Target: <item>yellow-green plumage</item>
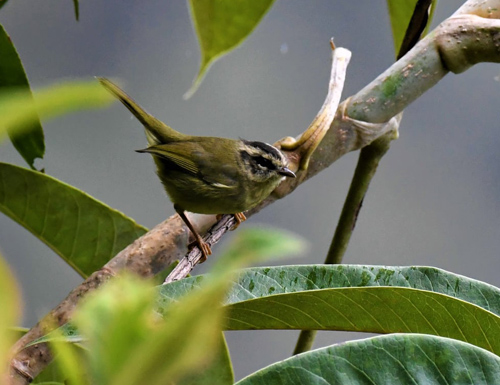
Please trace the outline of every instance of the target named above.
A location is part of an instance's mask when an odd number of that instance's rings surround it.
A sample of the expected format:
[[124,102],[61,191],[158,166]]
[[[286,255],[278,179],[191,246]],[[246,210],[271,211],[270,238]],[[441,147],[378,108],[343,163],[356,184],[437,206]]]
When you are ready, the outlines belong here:
[[287,161],[284,155],[274,147],[264,143],[213,137],[189,136],[178,132],[149,114],[116,85],[107,79],[98,78],[101,84],[120,100],[144,126],[149,147],[138,151],[150,153],[156,163],[158,175],[176,209],[197,238],[198,243],[203,242],[184,215],[184,210],[204,214],[236,214],[252,208],[268,196],[286,176],[296,177],[287,167]]

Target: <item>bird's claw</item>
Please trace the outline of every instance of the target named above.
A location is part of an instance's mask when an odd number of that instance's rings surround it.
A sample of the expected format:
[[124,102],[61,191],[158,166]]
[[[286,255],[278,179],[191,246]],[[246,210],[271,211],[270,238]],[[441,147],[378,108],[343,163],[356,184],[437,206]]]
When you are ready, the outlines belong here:
[[202,240],[195,240],[188,245],[188,250],[192,250],[194,247],[198,247],[200,250],[202,255],[198,263],[202,263],[206,261],[208,256],[212,254],[211,248],[208,243],[207,243]]

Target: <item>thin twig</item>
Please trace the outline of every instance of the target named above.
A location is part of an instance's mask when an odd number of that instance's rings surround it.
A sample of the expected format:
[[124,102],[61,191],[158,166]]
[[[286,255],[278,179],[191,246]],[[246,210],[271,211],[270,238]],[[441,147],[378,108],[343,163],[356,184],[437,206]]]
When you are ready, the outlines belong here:
[[[181,259],[177,265],[165,279],[164,284],[166,284],[186,277],[198,263],[202,257],[202,253],[198,247],[194,247],[186,256]],[[236,222],[233,215],[224,215],[213,227],[209,229],[203,239],[210,247],[218,242],[226,232],[232,229]]]

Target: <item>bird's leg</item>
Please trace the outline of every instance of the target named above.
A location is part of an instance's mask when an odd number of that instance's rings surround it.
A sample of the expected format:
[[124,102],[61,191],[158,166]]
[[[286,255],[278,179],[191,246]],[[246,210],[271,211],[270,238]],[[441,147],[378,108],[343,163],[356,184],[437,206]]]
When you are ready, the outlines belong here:
[[188,248],[192,248],[194,245],[198,246],[202,254],[202,258],[200,259],[199,263],[203,263],[207,260],[207,256],[212,254],[210,246],[205,242],[203,240],[189,220],[185,214],[185,211],[177,205],[174,204],[174,208],[184,222],[187,226],[195,238],[195,241],[188,245]]

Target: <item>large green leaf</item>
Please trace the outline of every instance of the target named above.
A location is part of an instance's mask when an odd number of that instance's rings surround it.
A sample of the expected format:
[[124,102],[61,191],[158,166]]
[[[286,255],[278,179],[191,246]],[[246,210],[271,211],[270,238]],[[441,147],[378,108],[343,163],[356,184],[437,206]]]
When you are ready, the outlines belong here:
[[[378,287],[383,286],[412,288],[440,293],[472,303],[500,316],[500,289],[489,284],[437,268],[421,266],[411,267],[364,265],[345,265],[307,265],[260,267],[245,269],[240,272],[232,289],[229,293],[226,303],[232,304],[252,299],[278,294],[300,292],[330,288]],[[160,287],[159,302],[168,302],[198,287],[205,275],[191,277]]]
[[[8,88],[16,87],[24,89],[29,93],[30,90],[28,80],[18,54],[10,38],[4,29],[0,24],[0,90],[4,90]],[[30,123],[30,127],[21,135],[14,136],[9,132],[13,145],[25,160],[30,167],[34,169],[34,162],[36,158],[43,158],[45,147],[43,131],[42,127],[38,118],[34,116]],[[3,5],[1,0],[0,5]]]
[[293,385],[297,384],[320,385],[335,385],[339,384],[360,385],[393,385],[410,384],[430,385],[434,384],[461,385],[491,385],[500,384],[500,358],[484,350],[462,342],[434,336],[422,335],[397,335],[381,336],[332,346],[298,355],[263,369],[239,381],[236,385]]
[[[249,269],[241,273],[227,300],[228,313],[226,329],[233,330],[256,329],[298,329],[341,330],[384,333],[407,332],[431,334],[459,339],[500,354],[500,290],[484,283],[437,269],[424,267],[404,268],[393,268],[369,266],[342,265],[332,266],[319,265],[315,266],[297,266]],[[160,291],[159,307],[200,284],[202,277],[192,277],[163,287]]]
[[0,163],[0,211],[7,215],[31,232],[51,248],[83,276],[87,276],[98,269],[121,250],[147,231],[146,229],[121,213],[107,206],[81,191],[52,177],[9,164]]
[[192,21],[196,30],[201,50],[201,62],[199,72],[191,88],[184,97],[189,97],[195,92],[207,70],[214,61],[224,54],[238,46],[254,29],[273,4],[274,0],[189,0]]

